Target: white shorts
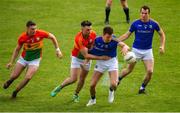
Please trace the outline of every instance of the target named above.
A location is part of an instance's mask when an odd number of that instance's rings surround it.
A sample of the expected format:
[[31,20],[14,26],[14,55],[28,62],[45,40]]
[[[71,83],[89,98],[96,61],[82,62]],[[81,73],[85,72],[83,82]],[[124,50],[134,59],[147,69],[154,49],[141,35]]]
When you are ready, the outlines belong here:
[[141,49],[132,48],[132,52],[134,52],[136,56],[137,60],[153,60],[154,59],[152,49],[143,50]]
[[[80,65],[84,63],[84,60],[78,58],[73,56],[71,56],[71,68],[80,68]],[[91,64],[91,60],[87,65],[87,70],[90,70]]]
[[25,58],[20,57],[17,62],[21,64],[26,67],[26,66],[33,65],[39,67],[40,62],[41,58],[36,59],[31,61],[27,61],[23,59]]
[[93,70],[103,73],[107,70],[108,72],[116,70],[118,70],[118,61],[116,57],[113,58],[109,60],[96,60],[96,61],[95,69]]

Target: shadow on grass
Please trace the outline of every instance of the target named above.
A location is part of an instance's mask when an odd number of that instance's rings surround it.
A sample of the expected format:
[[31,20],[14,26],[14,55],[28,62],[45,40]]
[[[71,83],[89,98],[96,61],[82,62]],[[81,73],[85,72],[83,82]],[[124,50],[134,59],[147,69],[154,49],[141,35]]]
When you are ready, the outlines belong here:
[[[110,21],[110,23],[109,24],[110,26],[115,26],[116,25],[128,24],[126,21]],[[104,23],[104,21],[96,21],[96,22],[94,22],[94,26],[106,26],[106,24]],[[131,24],[129,23],[129,24]]]
[[12,98],[11,95],[1,95],[0,97],[0,101],[2,101],[4,103],[8,102],[19,101],[25,99],[25,97],[19,96],[15,97],[17,98]]

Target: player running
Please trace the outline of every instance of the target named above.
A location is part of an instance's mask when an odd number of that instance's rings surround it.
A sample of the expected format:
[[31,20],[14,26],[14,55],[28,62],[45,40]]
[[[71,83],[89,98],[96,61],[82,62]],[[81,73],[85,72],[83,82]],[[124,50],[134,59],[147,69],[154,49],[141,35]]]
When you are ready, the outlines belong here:
[[[160,45],[159,50],[162,55],[165,51],[165,35],[162,29],[157,22],[150,18],[150,8],[147,6],[142,6],[140,9],[140,19],[134,21],[130,27],[129,31],[121,36],[119,39],[122,41],[126,40],[134,31],[135,33],[135,39],[134,41],[132,50],[135,54],[137,58],[137,60],[142,60],[144,64],[146,73],[145,76],[144,80],[139,90],[139,94],[144,93],[145,93],[145,88],[151,79],[153,72],[154,64],[154,60],[152,48],[152,43],[154,31],[157,31],[160,37]],[[136,63],[130,63],[132,64],[128,64],[127,68],[124,68],[120,74],[119,79],[120,82],[122,79],[123,78],[132,72]]]
[[110,59],[109,57],[105,56],[97,56],[89,54],[88,53],[88,48],[89,50],[92,46],[96,37],[96,33],[92,30],[91,31],[91,27],[92,23],[89,21],[82,21],[81,24],[81,31],[76,34],[74,41],[74,47],[72,51],[71,62],[71,64],[70,77],[68,77],[59,85],[51,92],[51,96],[53,97],[56,96],[58,92],[59,92],[65,87],[76,82],[78,78],[80,75],[77,87],[73,96],[74,103],[75,102],[79,102],[79,97],[78,95],[84,84],[85,80],[90,68],[91,63],[89,61],[88,65],[88,69],[87,70],[83,69],[81,69],[80,65],[83,64],[85,58],[86,59],[93,59],[102,60],[106,60]]
[[29,21],[26,23],[27,31],[22,33],[19,38],[18,41],[18,43],[13,53],[10,61],[7,65],[8,70],[12,65],[17,57],[22,47],[23,47],[23,51],[15,66],[15,67],[10,76],[10,79],[5,82],[3,86],[4,89],[7,89],[15,79],[17,79],[25,68],[27,68],[27,69],[24,80],[20,82],[20,83],[17,87],[13,92],[12,94],[12,98],[15,98],[20,90],[27,85],[28,82],[32,79],[33,75],[37,72],[40,62],[42,55],[43,39],[46,38],[51,40],[55,46],[56,52],[57,57],[60,58],[62,57],[62,54],[59,48],[59,46],[56,37],[52,34],[48,32],[42,30],[38,30],[35,22],[31,21]]
[[111,59],[104,61],[106,60],[97,60],[96,63],[93,76],[92,77],[90,88],[90,92],[91,98],[87,104],[87,106],[90,106],[96,104],[96,98],[95,93],[96,95],[96,91],[95,89],[98,82],[102,76],[105,71],[107,71],[109,72],[110,82],[109,96],[108,100],[110,104],[111,103],[114,101],[114,91],[116,90],[118,79],[118,61],[116,57],[117,55],[117,46],[119,46],[121,47],[121,51],[124,56],[128,51],[129,47],[124,43],[123,42],[119,42],[112,38],[113,30],[111,27],[105,27],[103,30],[103,36],[97,37],[95,40],[93,48],[89,52],[89,53],[94,55],[101,56],[105,55],[111,57]]

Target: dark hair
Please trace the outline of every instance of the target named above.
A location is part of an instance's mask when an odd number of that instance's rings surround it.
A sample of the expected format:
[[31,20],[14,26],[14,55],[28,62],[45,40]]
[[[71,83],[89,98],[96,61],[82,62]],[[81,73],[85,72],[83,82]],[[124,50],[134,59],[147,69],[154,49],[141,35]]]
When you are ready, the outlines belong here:
[[142,9],[147,10],[148,10],[149,15],[150,13],[150,8],[147,6],[145,5],[140,8],[140,13]]
[[26,27],[28,27],[36,25],[36,23],[30,20],[26,23]]
[[82,27],[89,26],[93,25],[92,24],[90,21],[86,20],[84,21],[82,21],[81,24]]
[[109,27],[111,26],[107,26],[105,27],[104,27],[103,32],[104,36],[106,34],[112,35],[113,33],[113,28]]

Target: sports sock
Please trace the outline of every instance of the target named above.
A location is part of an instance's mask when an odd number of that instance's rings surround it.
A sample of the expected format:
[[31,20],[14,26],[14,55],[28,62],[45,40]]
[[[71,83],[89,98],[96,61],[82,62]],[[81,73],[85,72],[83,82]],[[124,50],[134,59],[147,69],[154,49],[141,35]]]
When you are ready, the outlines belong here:
[[129,19],[129,8],[123,8],[124,12],[126,16],[126,19]]
[[6,89],[11,85],[14,80],[15,79],[10,78],[12,79],[7,80],[4,84],[3,88]]
[[119,75],[118,80],[121,81],[123,77],[121,75],[120,77]]
[[78,93],[74,93],[74,95],[78,96]]
[[95,96],[91,96],[91,99],[95,99],[96,97]]
[[9,85],[15,80],[13,79],[9,79],[6,83]]
[[141,89],[145,89],[146,85],[147,84],[143,83],[142,84],[140,88]]
[[113,90],[110,86],[109,90],[112,92],[114,89]]
[[105,21],[109,21],[109,17],[111,9],[110,7],[106,7],[105,10],[106,14],[106,18]]

